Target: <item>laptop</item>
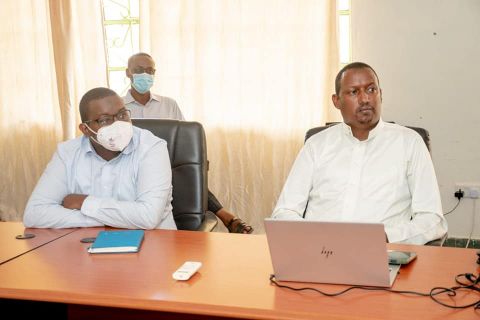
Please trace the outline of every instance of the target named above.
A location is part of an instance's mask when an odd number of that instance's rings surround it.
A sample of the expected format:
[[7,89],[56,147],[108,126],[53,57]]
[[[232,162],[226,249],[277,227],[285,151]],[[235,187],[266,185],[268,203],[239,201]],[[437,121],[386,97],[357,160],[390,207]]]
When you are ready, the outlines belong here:
[[299,221],[271,219],[267,218],[264,222],[274,273],[277,280],[282,281],[308,282],[336,284],[391,287],[401,265],[389,265],[386,244],[386,237],[383,224],[379,223],[326,222],[316,221]]

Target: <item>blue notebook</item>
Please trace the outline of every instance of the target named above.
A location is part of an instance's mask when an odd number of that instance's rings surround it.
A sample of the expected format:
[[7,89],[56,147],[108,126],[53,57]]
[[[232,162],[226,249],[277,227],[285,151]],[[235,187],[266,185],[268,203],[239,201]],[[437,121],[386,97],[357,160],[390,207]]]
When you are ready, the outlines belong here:
[[88,249],[88,253],[117,253],[138,252],[144,237],[144,230],[120,230],[116,231],[100,231],[97,236],[95,241]]

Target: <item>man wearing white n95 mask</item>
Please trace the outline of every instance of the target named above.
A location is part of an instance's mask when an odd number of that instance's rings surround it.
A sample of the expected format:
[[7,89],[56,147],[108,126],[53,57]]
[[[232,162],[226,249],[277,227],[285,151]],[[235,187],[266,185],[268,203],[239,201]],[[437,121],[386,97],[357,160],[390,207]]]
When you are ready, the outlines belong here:
[[338,74],[335,81],[335,92],[332,96],[333,103],[341,112],[344,122],[322,131],[309,138],[297,157],[274,210],[272,217],[282,219],[303,219],[329,221],[350,221],[383,223],[388,241],[417,244],[422,244],[442,237],[447,231],[447,224],[442,212],[441,202],[436,178],[430,155],[420,135],[408,128],[395,124],[383,122],[381,118],[382,93],[377,75],[368,64],[357,62],[345,66]]
[[79,108],[82,122],[79,127],[84,136],[61,143],[37,184],[27,204],[24,216],[24,224],[28,227],[52,228],[87,227],[106,225],[119,228],[146,229],[162,228],[167,229],[176,229],[171,207],[172,191],[170,162],[166,142],[156,137],[148,131],[133,127],[130,118],[130,111],[126,109],[122,100],[114,91],[106,88],[96,88],[89,91],[82,97]]

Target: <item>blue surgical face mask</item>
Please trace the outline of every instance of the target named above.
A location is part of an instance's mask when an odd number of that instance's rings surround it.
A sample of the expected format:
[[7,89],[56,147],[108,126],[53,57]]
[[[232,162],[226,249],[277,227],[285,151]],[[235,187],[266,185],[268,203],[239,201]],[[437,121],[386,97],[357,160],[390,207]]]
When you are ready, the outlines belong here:
[[154,80],[154,76],[150,74],[146,73],[143,73],[139,74],[133,74],[132,86],[138,93],[143,94],[149,91],[150,89],[153,85]]

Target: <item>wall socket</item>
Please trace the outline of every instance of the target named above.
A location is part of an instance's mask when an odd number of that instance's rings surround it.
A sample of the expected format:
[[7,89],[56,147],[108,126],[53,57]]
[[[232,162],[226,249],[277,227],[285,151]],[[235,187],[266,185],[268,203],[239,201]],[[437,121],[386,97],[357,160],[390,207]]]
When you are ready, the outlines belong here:
[[460,188],[464,193],[464,198],[467,198],[476,199],[480,198],[480,182],[475,182],[471,183],[456,183],[456,187],[455,191],[458,191]]

